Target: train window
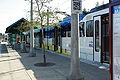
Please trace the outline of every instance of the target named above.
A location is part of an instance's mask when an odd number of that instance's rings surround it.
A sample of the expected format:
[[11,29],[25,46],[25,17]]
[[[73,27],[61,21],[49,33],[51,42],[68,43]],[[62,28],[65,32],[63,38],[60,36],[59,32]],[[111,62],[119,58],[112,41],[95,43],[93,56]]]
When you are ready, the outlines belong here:
[[67,33],[68,37],[71,37],[71,26],[67,27]]
[[79,24],[80,36],[80,37],[84,37],[85,36],[84,27],[84,22],[82,22]]
[[49,38],[51,38],[51,29],[49,32]]
[[51,31],[51,38],[54,38],[54,31]]
[[51,31],[49,31],[49,32],[48,35],[49,33],[49,38],[51,38]]
[[71,37],[71,31],[68,31],[68,37]]
[[95,51],[97,51],[98,53],[99,49],[99,21],[97,19],[95,22]]
[[46,38],[46,32],[44,28],[43,30],[44,38]]
[[86,37],[93,37],[94,26],[93,25],[93,20],[89,21],[87,21],[86,26]]
[[66,28],[62,28],[61,33],[62,33],[62,37],[66,37]]

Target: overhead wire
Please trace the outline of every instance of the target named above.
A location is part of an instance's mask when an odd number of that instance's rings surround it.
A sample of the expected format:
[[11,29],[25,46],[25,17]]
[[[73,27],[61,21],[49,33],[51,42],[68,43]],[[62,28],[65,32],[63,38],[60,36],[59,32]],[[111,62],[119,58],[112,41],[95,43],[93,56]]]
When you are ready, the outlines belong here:
[[70,1],[71,0],[65,0],[65,1],[57,5],[56,7],[60,7],[62,4],[62,6]]

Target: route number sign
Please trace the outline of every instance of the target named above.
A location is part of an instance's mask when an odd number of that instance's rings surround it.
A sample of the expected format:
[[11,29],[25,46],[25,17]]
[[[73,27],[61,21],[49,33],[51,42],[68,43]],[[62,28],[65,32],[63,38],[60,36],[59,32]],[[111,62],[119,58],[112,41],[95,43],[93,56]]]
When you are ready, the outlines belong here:
[[82,14],[82,0],[72,0],[71,4],[72,3],[71,9],[72,7],[71,12],[71,13],[75,14],[79,14],[77,13]]

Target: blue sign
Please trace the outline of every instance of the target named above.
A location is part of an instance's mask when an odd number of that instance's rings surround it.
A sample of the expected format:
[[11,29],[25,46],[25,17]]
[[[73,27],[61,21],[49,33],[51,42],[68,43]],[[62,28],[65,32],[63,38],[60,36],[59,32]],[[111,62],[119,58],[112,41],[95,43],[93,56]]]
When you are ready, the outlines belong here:
[[113,14],[120,14],[120,5],[117,5],[113,7]]
[[113,25],[113,30],[112,28],[113,32],[112,31],[113,38],[113,42],[112,40],[113,44],[113,50],[112,54],[114,55],[112,55],[113,63],[112,61],[113,65],[112,64],[113,68],[113,73],[112,73],[113,75],[113,79],[111,80],[120,80],[120,52],[119,54],[120,50],[120,4],[118,5],[116,5],[112,7],[113,14],[112,18],[113,17],[112,21]]
[[111,2],[120,1],[120,0],[111,0]]

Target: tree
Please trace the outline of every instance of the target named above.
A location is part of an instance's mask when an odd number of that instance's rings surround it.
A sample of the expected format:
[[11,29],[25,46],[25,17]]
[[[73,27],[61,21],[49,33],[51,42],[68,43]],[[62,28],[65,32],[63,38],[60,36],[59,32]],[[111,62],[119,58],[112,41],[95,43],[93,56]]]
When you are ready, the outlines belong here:
[[50,27],[48,26],[55,24],[53,23],[59,22],[60,19],[57,15],[57,13],[55,13],[58,9],[57,8],[53,9],[51,9],[53,8],[47,5],[53,0],[35,0],[34,4],[36,4],[36,6],[34,6],[34,10],[33,11],[34,15],[34,19],[33,22],[36,23],[37,23],[37,25],[41,26],[42,30],[42,35],[41,33],[42,37],[42,42],[43,52],[44,64],[46,67],[46,61],[45,50],[45,46],[44,33],[43,28],[46,27]]
[[[55,11],[59,9],[55,8],[53,11],[51,7],[46,5],[46,3],[48,3],[53,0],[46,0],[48,1],[42,0],[44,1],[39,0],[35,0],[37,5],[37,12],[36,16],[37,14],[36,19],[38,23],[39,21],[42,28],[42,42],[43,48],[43,52],[44,56],[43,54],[44,61],[44,65],[46,65],[46,58],[45,53],[45,49],[44,36],[43,27],[49,27],[49,26],[55,24],[53,23],[57,23],[54,21],[58,21],[57,22],[61,19],[57,16],[55,15],[58,14],[54,12],[57,12]],[[45,26],[43,26],[43,25],[44,25]]]
[[20,32],[24,32],[29,31],[31,23],[29,21],[25,20],[18,25],[18,29]]
[[[60,19],[57,14],[56,11],[58,11],[58,9],[56,8],[54,9],[51,7],[50,6],[47,6],[47,3],[46,4],[44,3],[44,5],[42,6],[39,4],[40,2],[38,3],[38,0],[35,0],[37,5],[37,10],[35,11],[35,19],[34,19],[36,22],[40,23],[41,28],[43,24],[44,25],[44,27],[48,27],[48,24],[50,25],[53,25],[55,23],[59,22]],[[49,20],[47,18],[49,18]],[[41,7],[43,7],[41,8]],[[51,1],[51,0],[50,0]],[[49,22],[49,23],[48,23]]]
[[83,9],[83,14],[88,14],[90,12],[86,10],[86,8]]
[[99,6],[99,2],[97,0],[95,7],[98,7]]

